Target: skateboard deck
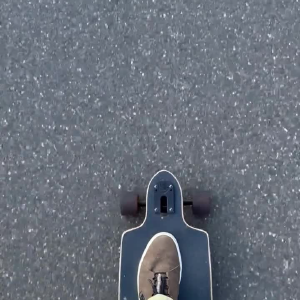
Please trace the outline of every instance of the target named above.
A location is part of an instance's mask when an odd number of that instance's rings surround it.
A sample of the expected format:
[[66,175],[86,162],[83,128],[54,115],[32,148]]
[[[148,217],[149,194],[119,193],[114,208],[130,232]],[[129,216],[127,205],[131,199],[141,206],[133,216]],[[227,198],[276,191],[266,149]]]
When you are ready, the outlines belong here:
[[125,231],[122,236],[121,243],[119,273],[119,300],[138,300],[137,281],[137,274],[139,262],[145,248],[152,237],[159,232],[169,232],[175,237],[179,245],[182,259],[182,274],[178,300],[212,300],[212,280],[209,238],[207,232],[191,227],[185,222],[183,214],[183,202],[181,186],[175,176],[168,171],[162,170],[155,174],[148,186],[146,198],[146,215],[144,221],[141,226]]

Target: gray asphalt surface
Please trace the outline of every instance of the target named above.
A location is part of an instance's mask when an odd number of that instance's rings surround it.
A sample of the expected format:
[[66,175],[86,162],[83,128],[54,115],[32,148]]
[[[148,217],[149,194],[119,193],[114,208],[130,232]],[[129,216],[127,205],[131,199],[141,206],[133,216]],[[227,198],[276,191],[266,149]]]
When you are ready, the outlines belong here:
[[0,120],[1,127],[0,180],[0,299],[117,299],[119,246],[121,233],[141,221],[121,219],[119,215],[117,194],[120,189],[146,188],[148,181],[157,170],[164,168],[174,172],[184,187],[195,186],[214,191],[214,213],[205,221],[195,220],[188,211],[187,218],[191,224],[207,229],[211,238],[214,292],[215,299],[300,299],[299,281],[300,171],[300,20],[300,4],[297,0],[201,1],[115,1],[3,0],[0,5]]

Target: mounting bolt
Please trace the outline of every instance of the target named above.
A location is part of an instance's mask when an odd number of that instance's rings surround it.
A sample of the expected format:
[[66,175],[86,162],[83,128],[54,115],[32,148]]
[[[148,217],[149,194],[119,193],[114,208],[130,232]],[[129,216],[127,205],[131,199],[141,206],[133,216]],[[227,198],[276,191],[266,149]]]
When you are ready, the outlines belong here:
[[158,187],[157,185],[154,185],[154,190],[157,191]]
[[170,209],[169,207],[169,211],[172,212],[173,210],[172,206]]
[[154,208],[154,211],[157,212],[158,210],[158,208]]
[[172,190],[173,189],[173,185],[169,185],[169,189]]

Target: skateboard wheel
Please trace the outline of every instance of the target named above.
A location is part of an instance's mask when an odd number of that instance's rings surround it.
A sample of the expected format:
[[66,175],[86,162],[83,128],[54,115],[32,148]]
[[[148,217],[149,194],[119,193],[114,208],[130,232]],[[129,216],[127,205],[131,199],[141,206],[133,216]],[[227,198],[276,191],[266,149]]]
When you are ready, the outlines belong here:
[[126,216],[130,216],[137,215],[138,211],[138,204],[139,198],[137,194],[133,192],[124,192],[121,194],[120,205],[120,209],[121,215]]
[[192,208],[193,214],[198,216],[203,217],[207,216],[210,212],[211,202],[211,196],[209,192],[194,192],[192,198]]

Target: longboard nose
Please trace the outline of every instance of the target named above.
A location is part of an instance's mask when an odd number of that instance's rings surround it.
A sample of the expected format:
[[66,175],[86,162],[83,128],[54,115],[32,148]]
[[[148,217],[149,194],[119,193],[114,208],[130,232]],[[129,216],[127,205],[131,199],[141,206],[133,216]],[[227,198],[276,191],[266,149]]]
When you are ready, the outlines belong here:
[[146,221],[159,219],[164,218],[165,222],[167,222],[169,218],[178,218],[182,219],[182,194],[181,187],[176,177],[170,172],[166,170],[161,170],[153,176],[150,182],[147,190],[146,201],[146,213]]

